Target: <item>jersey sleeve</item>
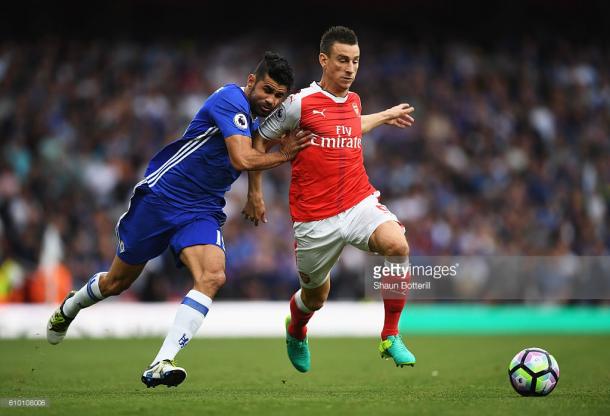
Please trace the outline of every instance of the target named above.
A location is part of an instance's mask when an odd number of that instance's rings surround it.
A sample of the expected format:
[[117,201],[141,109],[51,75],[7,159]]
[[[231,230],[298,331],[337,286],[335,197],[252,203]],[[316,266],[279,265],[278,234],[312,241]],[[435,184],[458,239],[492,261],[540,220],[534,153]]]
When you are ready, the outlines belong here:
[[355,101],[358,109],[359,110],[359,114],[361,117],[362,113],[362,105],[361,100],[358,94],[354,93],[355,97]]
[[227,138],[234,135],[241,135],[251,137],[251,130],[249,114],[249,106],[245,97],[237,92],[226,88],[226,91],[219,91],[219,96],[209,110],[210,117],[213,119],[216,125],[220,130],[224,138]]
[[298,127],[299,126],[301,111],[301,101],[299,96],[295,94],[288,96],[288,98],[261,123],[258,130],[260,134],[264,139],[271,140],[277,139],[281,137],[286,133]]

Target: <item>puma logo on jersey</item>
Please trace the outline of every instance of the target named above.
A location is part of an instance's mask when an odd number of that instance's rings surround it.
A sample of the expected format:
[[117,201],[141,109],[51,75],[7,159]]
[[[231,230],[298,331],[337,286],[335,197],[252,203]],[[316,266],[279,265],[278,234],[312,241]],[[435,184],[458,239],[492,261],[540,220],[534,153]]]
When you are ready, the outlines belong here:
[[326,110],[327,109],[319,110],[314,110],[316,109],[312,110],[313,115],[321,115],[325,118],[326,117],[324,113]]

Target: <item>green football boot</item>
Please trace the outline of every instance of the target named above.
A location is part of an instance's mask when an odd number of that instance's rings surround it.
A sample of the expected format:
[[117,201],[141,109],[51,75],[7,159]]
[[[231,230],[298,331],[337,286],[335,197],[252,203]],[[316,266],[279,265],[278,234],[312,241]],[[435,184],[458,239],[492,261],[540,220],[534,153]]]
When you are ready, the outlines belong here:
[[62,303],[53,313],[48,321],[47,330],[47,339],[50,344],[55,345],[60,343],[64,338],[70,324],[74,318],[70,318],[63,313],[63,306],[67,300],[75,295],[77,291],[70,291]]
[[379,351],[381,355],[381,358],[386,359],[392,358],[397,366],[402,367],[406,365],[414,367],[417,358],[410,352],[404,344],[400,336],[401,335],[391,335],[393,336],[388,336],[386,340],[382,340],[379,346]]
[[288,356],[293,366],[300,372],[305,372],[309,371],[311,366],[309,346],[307,336],[304,340],[300,340],[293,337],[288,333],[288,327],[291,320],[290,316],[288,316],[285,321],[287,350]]

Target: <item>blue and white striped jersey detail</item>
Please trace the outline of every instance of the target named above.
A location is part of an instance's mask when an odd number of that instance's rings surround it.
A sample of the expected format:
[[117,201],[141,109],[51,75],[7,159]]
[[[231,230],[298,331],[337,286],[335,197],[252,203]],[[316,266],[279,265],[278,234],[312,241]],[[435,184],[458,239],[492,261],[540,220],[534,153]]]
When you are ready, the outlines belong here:
[[204,134],[196,138],[186,142],[179,151],[154,172],[146,177],[146,181],[151,188],[155,185],[162,175],[168,171],[174,166],[179,163],[202,146],[215,134],[219,132],[218,127],[210,127]]
[[225,204],[224,195],[241,173],[232,166],[224,139],[236,135],[251,137],[257,126],[252,119],[249,102],[242,88],[234,84],[228,84],[218,90],[207,99],[187,128],[183,137],[167,145],[152,158],[145,174],[145,181],[151,191],[172,205],[186,211],[208,212],[219,213],[219,221],[224,221],[222,210]]

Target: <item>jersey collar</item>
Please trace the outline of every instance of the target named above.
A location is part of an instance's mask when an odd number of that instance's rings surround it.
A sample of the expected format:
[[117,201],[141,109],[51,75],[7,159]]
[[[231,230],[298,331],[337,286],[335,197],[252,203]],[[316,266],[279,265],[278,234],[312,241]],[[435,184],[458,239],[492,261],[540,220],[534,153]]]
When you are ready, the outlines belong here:
[[313,81],[310,86],[315,89],[316,89],[332,100],[337,103],[344,103],[346,102],[348,98],[350,93],[348,91],[348,94],[344,97],[338,97],[325,90],[321,87],[317,81]]
[[[251,111],[250,114],[250,118],[252,122],[256,121],[257,117]],[[247,96],[246,96],[245,91],[245,87],[240,87],[240,88],[246,97],[246,100],[248,100]]]

